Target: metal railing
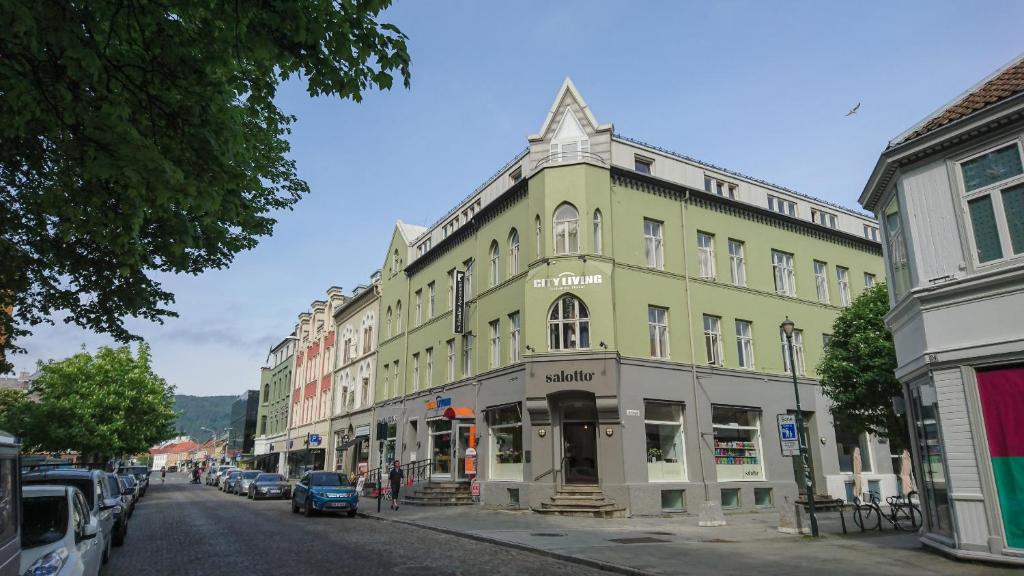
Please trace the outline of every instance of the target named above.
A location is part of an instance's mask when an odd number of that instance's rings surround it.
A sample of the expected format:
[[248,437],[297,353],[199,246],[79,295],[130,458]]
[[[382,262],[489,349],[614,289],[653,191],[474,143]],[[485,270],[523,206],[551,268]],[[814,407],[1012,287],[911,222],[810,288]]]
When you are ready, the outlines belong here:
[[[411,481],[413,485],[424,481],[429,482],[432,478],[433,462],[430,458],[414,461],[399,466],[404,475],[404,482],[407,484]],[[364,485],[364,495],[372,497],[376,497],[378,474],[380,474],[380,480],[381,484],[386,484],[388,475],[391,467],[383,467],[379,466],[368,471]]]
[[555,152],[549,154],[537,162],[534,168],[538,169],[545,165],[552,164],[556,164],[564,162],[585,161],[589,160],[606,166],[608,163],[601,155],[587,151],[577,151],[568,152]]

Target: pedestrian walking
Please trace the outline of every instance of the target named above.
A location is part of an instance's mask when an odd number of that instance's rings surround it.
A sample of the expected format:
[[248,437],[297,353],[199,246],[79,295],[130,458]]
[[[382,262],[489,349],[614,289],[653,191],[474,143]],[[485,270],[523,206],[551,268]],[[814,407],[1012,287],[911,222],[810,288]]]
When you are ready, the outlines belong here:
[[396,459],[393,463],[393,466],[389,473],[388,477],[391,491],[391,510],[398,510],[399,506],[398,501],[400,490],[404,476],[404,472],[400,466],[400,461]]
[[161,469],[161,484],[164,484],[165,482],[166,475],[167,471],[166,466],[162,466]]

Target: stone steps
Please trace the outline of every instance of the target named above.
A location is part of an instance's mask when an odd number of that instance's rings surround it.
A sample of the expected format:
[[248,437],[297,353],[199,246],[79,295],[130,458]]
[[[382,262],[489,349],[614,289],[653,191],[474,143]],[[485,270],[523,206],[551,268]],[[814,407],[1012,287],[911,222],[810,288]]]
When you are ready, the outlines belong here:
[[469,482],[430,482],[419,487],[410,495],[400,497],[403,504],[426,506],[446,506],[469,505],[473,503]]
[[576,517],[621,518],[625,516],[625,508],[619,506],[612,500],[605,497],[599,486],[589,485],[564,485],[557,488],[555,494],[546,502],[542,502],[540,508],[531,508],[535,512],[543,514]]

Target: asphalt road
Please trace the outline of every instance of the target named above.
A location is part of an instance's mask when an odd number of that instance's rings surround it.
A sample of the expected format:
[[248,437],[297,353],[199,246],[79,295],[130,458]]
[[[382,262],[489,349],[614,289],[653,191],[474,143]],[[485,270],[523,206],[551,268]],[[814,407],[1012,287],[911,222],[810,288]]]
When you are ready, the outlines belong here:
[[562,576],[610,574],[590,567],[575,565],[542,556],[385,521],[341,516],[317,516],[309,518],[290,512],[289,501],[251,501],[243,497],[225,494],[210,486],[189,484],[177,473],[162,486],[157,475],[130,521],[126,545],[115,549],[104,576],[141,575],[206,575],[271,576],[356,574],[363,576],[382,574],[517,576],[556,574]]

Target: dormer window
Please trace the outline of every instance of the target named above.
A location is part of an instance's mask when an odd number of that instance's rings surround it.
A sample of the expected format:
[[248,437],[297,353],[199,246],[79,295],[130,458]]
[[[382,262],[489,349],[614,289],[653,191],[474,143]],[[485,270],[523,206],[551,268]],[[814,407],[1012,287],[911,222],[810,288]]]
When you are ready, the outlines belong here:
[[791,216],[796,217],[797,210],[796,203],[776,196],[768,195],[768,209],[778,213]]
[[652,173],[653,160],[639,155],[634,155],[634,170],[639,173],[651,175]]
[[823,211],[819,209],[813,208],[811,210],[811,218],[813,223],[835,229],[837,228],[837,217],[835,214]]
[[706,175],[704,176],[704,190],[709,193],[715,194],[722,197],[727,197],[735,200],[736,196],[737,185],[733,183],[728,182]]
[[510,173],[510,179],[513,184],[518,183],[522,178],[522,166],[518,167]]
[[567,162],[581,159],[584,153],[589,152],[590,146],[588,137],[571,109],[567,109],[562,118],[550,144],[550,157],[552,162]]

